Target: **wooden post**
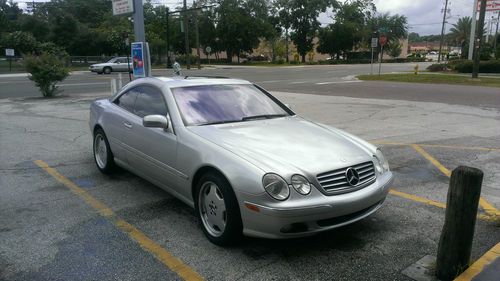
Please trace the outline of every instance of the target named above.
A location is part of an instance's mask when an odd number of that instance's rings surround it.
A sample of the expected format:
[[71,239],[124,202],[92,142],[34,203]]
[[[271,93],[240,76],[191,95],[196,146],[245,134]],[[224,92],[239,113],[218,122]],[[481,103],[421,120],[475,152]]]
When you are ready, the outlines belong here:
[[447,198],[447,204],[445,220],[439,243],[438,249],[436,269],[436,275],[439,279],[444,281],[453,279],[464,271],[469,265],[476,218],[483,177],[483,172],[475,168],[460,166],[452,172]]

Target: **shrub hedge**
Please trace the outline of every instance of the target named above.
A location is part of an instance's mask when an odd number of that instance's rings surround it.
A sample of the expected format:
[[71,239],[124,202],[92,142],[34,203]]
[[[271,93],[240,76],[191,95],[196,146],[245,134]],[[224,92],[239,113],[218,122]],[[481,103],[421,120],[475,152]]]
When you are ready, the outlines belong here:
[[[479,71],[481,73],[500,73],[500,60],[490,60],[488,61],[482,61],[480,62]],[[450,66],[451,69],[456,71],[460,73],[472,73],[473,67],[473,62],[471,61],[467,61],[461,60],[463,61],[454,61]]]

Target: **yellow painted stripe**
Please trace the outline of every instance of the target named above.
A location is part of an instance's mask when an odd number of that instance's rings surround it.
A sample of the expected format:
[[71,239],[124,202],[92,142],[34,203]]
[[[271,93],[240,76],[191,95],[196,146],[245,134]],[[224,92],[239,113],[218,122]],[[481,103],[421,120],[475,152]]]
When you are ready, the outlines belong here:
[[479,259],[470,266],[469,266],[467,270],[465,271],[455,279],[453,280],[458,281],[467,281],[471,280],[480,273],[481,273],[486,266],[492,263],[495,259],[499,259],[500,257],[500,243],[498,243],[492,248],[487,252]]
[[[423,156],[437,168],[445,175],[448,177],[451,177],[451,171],[445,167],[437,160],[424,150],[421,146],[414,144],[410,145],[418,152]],[[481,197],[479,201],[479,204],[488,215],[491,216],[495,217],[500,218],[500,211],[494,207],[494,206],[482,197]]]
[[[446,208],[446,204],[441,202],[435,201],[429,199],[414,195],[402,192],[394,189],[390,189],[389,193],[392,195],[407,199],[413,201],[437,207],[444,209]],[[497,222],[495,221],[500,221],[499,217],[489,215],[479,214],[477,217],[482,220],[486,221]]]
[[126,233],[144,249],[151,253],[161,262],[178,275],[184,280],[190,281],[203,280],[203,278],[193,269],[174,256],[169,252],[156,243],[135,227],[124,220],[118,218],[112,210],[102,202],[95,198],[86,191],[61,174],[55,169],[50,167],[48,164],[41,160],[37,160],[33,162],[53,177],[85,201],[89,205],[99,212],[104,217],[108,219],[119,229]]
[[437,168],[445,175],[448,177],[452,176],[451,175],[451,171],[449,170],[445,167],[437,160],[425,151],[421,146],[414,144],[412,144],[411,147],[412,147],[423,156]]
[[406,193],[391,189],[389,192],[390,194],[407,199],[418,202],[433,206],[434,206],[445,209],[446,207],[447,206],[443,203],[431,200],[421,197]]
[[[491,151],[500,152],[500,148],[479,147],[453,146],[455,145],[444,145],[424,144],[417,144],[422,147],[441,148],[455,149],[468,150],[487,151]],[[411,143],[402,143],[396,142],[376,141],[371,142],[374,144],[384,145],[403,146],[411,146],[415,144]]]

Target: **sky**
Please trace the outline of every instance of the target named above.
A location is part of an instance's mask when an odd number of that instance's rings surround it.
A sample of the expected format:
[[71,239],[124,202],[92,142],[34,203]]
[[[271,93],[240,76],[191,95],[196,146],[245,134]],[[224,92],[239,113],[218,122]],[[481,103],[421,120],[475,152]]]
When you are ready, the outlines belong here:
[[[444,4],[446,0],[373,0],[377,8],[377,12],[382,13],[398,14],[407,16],[409,25],[409,31],[418,33],[422,35],[440,34],[443,15],[441,11],[444,10]],[[472,15],[472,9],[474,0],[449,0],[448,7],[450,11],[447,20],[446,31],[448,31],[452,24],[456,22],[461,17]],[[153,0],[154,3],[163,4],[167,4],[172,7],[178,6],[177,3],[182,3],[182,0]],[[326,13],[321,14],[319,19],[323,24],[332,23],[331,12]],[[23,8],[25,0],[13,0],[19,2],[19,6]],[[487,13],[486,20],[491,19],[493,13]],[[35,2],[42,2],[50,0],[35,0]],[[187,0],[188,3],[192,3],[192,0]],[[496,20],[497,14],[494,14]]]

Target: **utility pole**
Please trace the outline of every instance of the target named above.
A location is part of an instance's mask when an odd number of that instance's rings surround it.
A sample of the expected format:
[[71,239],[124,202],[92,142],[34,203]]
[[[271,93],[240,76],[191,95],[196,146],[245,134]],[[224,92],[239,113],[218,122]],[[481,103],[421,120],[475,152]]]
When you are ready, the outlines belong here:
[[168,69],[171,65],[170,54],[170,49],[169,32],[169,17],[170,15],[168,6],[166,6],[166,39],[167,57],[167,67]]
[[133,21],[134,27],[135,41],[138,42],[146,42],[145,37],[144,18],[143,5],[142,1],[134,1],[134,6]]
[[498,52],[495,50],[497,50],[498,34],[500,19],[500,11],[498,11],[498,13],[496,25],[496,29],[494,39],[495,37],[494,42],[494,44],[495,58],[498,59],[498,54],[497,56]]
[[193,2],[193,4],[195,11],[195,17],[194,21],[195,25],[195,37],[197,53],[197,60],[196,58],[197,68],[200,69],[201,69],[200,58],[200,47],[199,38],[198,19],[198,12],[199,10],[197,8],[197,2]]
[[185,45],[186,59],[187,69],[189,69],[191,68],[190,61],[190,57],[191,53],[189,43],[189,35],[188,20],[187,5],[187,1],[185,0],[183,0],[183,19],[184,29],[185,41]]
[[469,46],[468,60],[473,60],[473,55],[475,43],[475,39],[476,25],[477,12],[478,0],[474,0],[473,11],[471,27],[471,31],[470,35]]
[[483,39],[484,28],[484,24],[486,9],[487,0],[481,0],[481,4],[478,24],[477,25],[477,36],[476,43],[477,43],[474,47],[474,58],[473,67],[472,78],[478,78],[480,59],[480,52],[482,47]]
[[445,8],[443,12],[443,18],[441,34],[440,44],[438,58],[438,63],[440,63],[441,59],[441,54],[444,41],[444,35],[446,19],[448,7],[448,1],[450,0],[446,0],[445,3]]

